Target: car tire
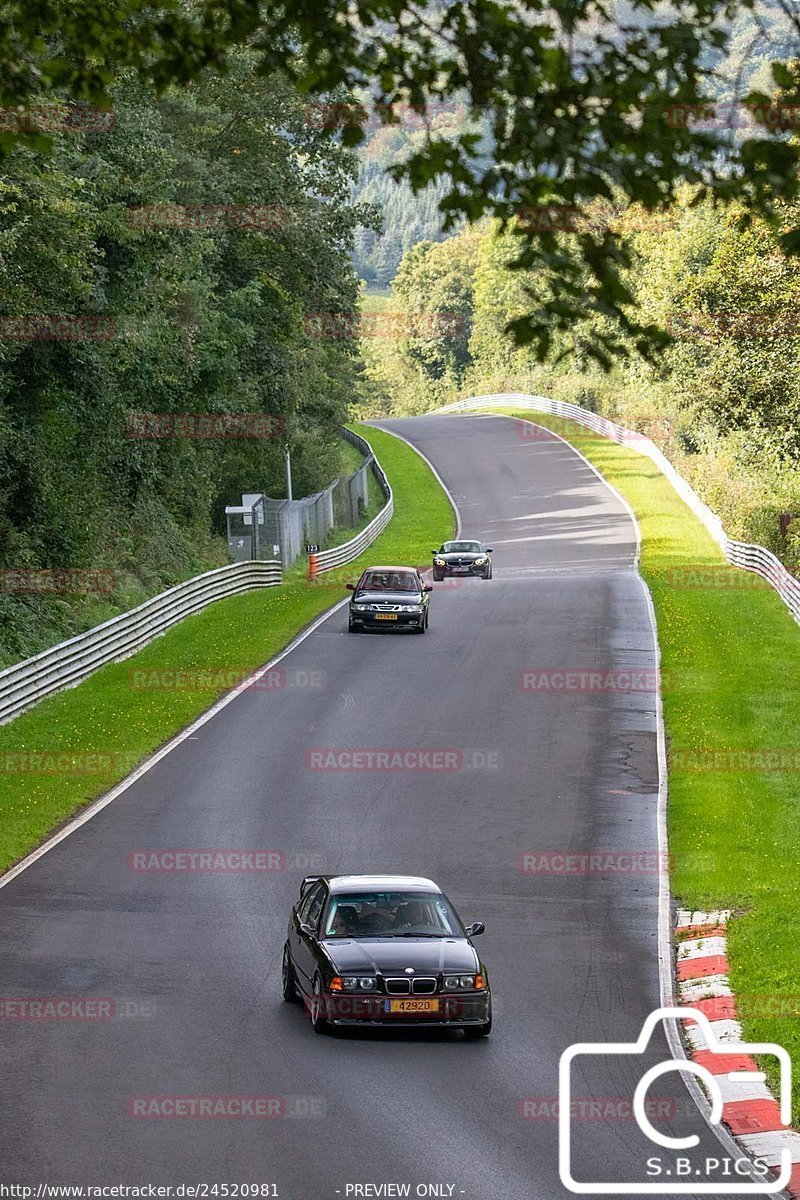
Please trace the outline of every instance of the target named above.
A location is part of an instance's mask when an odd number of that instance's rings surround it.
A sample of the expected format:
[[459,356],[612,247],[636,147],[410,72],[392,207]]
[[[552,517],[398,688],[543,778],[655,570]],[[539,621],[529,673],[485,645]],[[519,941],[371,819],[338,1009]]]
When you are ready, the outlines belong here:
[[359,633],[363,632],[363,626],[355,625],[350,619],[348,622],[348,632],[353,633]]
[[284,946],[282,969],[282,985],[283,999],[288,1003],[299,1003],[299,997],[296,983],[296,979],[289,952],[288,944]]
[[444,577],[441,573],[433,572],[433,578],[434,582],[442,582]]
[[315,976],[313,983],[313,990],[310,1008],[310,1016],[312,1027],[315,1033],[322,1035],[327,1034],[330,1030],[330,1024],[325,1018],[321,1016],[322,1006],[322,983],[319,976]]

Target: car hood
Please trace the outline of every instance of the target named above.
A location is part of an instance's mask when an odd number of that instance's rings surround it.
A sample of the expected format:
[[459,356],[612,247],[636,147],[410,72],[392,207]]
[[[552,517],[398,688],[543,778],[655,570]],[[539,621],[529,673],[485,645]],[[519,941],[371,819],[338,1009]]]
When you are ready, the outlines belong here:
[[475,950],[466,939],[436,939],[403,937],[394,939],[328,939],[323,943],[338,973],[365,971],[384,974],[404,973],[406,967],[414,967],[415,973],[460,972],[476,973],[480,964]]
[[454,561],[464,562],[486,557],[486,552],[448,552],[439,554],[434,557],[440,558],[447,562]]
[[418,592],[382,590],[378,591],[366,591],[353,594],[353,601],[357,603],[375,603],[392,605],[401,604],[419,604],[422,599],[422,594]]

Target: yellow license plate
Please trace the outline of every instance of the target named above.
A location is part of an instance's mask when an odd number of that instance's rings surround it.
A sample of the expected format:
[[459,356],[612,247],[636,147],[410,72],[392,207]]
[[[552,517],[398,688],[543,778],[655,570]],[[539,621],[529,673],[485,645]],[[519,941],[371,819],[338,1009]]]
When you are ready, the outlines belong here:
[[397,614],[391,613],[378,613],[374,615],[376,620],[397,620]]
[[401,1014],[430,1014],[439,1012],[439,999],[394,999],[386,1002],[386,1012]]

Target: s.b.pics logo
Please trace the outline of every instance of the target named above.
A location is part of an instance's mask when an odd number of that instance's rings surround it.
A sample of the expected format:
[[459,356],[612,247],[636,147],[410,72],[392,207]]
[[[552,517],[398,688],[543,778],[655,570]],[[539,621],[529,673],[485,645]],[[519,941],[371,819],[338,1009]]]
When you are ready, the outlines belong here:
[[[671,1072],[691,1073],[700,1081],[712,1107],[708,1118],[711,1125],[721,1125],[726,1107],[750,1095],[766,1093],[765,1077],[752,1056],[774,1056],[779,1066],[781,1132],[789,1128],[791,1117],[791,1064],[786,1050],[774,1043],[747,1043],[719,1040],[705,1014],[689,1007],[662,1007],[647,1018],[635,1043],[575,1043],[562,1053],[559,1070],[559,1170],[562,1183],[571,1193],[600,1195],[647,1194],[765,1195],[780,1192],[789,1182],[792,1171],[791,1150],[785,1146],[768,1160],[758,1155],[758,1147],[743,1138],[741,1155],[725,1155],[722,1142],[714,1157],[702,1155],[698,1134],[654,1127],[647,1106],[649,1088]],[[632,1110],[636,1125],[644,1136],[641,1179],[619,1181],[575,1179],[574,1143],[580,1133],[573,1129],[572,1078],[579,1075],[584,1088],[599,1060],[608,1056],[640,1058],[643,1069],[632,1096]],[[706,1048],[695,1059],[667,1058],[644,1069],[644,1062],[654,1033],[660,1021],[691,1019]],[[626,1072],[622,1063],[613,1069],[618,1078]]]

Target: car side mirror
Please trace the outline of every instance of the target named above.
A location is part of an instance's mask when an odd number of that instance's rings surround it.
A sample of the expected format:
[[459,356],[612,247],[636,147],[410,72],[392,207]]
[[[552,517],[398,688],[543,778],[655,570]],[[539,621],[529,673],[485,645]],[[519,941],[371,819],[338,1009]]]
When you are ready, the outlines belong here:
[[437,555],[441,553],[441,551],[436,549],[435,549],[430,552],[434,555]]
[[471,924],[466,927],[466,933],[469,938],[474,937],[484,933],[485,931],[485,924],[480,921]]
[[488,547],[486,549],[486,553],[493,553],[493,549]]
[[310,937],[314,936],[315,932],[312,926],[305,922],[301,922],[299,926],[299,932],[305,936]]
[[425,585],[424,584],[423,590],[424,592],[429,593],[433,591],[433,586],[429,584]]
[[355,591],[356,587],[356,585],[352,583],[346,583],[346,589],[351,591]]

